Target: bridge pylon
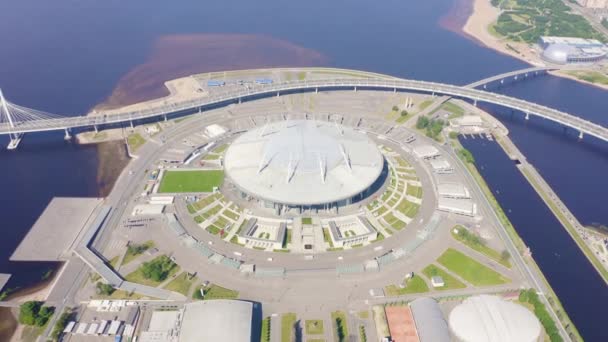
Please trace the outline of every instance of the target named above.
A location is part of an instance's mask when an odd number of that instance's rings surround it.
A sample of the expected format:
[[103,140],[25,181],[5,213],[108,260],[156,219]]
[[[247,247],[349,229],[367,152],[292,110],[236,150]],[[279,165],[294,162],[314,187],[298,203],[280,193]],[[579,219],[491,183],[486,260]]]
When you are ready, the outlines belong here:
[[15,126],[13,117],[10,110],[9,110],[7,102],[3,94],[2,89],[0,89],[0,105],[3,115],[0,116],[1,121],[4,121],[4,116],[8,122],[9,126],[9,133],[10,141],[7,147],[8,150],[14,150],[17,148],[23,137],[23,133],[18,133],[12,132]]

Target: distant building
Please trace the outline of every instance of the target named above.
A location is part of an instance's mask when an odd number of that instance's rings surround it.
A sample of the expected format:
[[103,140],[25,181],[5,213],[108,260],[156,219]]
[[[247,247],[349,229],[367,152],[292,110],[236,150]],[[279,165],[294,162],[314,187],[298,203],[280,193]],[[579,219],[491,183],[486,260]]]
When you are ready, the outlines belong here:
[[576,0],[579,5],[586,8],[601,9],[608,9],[608,0]]
[[600,61],[608,56],[608,47],[599,41],[594,39],[589,39],[570,37],[554,37],[544,36],[539,39],[539,45],[544,49],[541,56],[545,61],[556,64],[591,63]]

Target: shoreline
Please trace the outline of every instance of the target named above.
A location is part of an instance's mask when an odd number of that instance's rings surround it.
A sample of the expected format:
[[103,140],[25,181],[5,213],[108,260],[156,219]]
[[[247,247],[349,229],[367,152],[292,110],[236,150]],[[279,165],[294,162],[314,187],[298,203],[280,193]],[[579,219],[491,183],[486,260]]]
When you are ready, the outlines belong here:
[[[488,29],[497,19],[501,12],[501,10],[493,6],[489,0],[457,0],[454,7],[460,7],[460,9],[453,9],[443,18],[440,21],[441,26],[447,29],[457,33],[485,47],[535,66],[546,66],[546,63],[539,58],[536,51],[528,44],[524,43],[511,42],[493,35]],[[568,79],[585,84],[597,87],[604,90],[608,90],[608,85],[598,83],[594,83],[581,79],[567,73],[567,71],[594,71],[584,66],[580,66],[565,70],[551,71],[549,73],[554,76]],[[458,28],[449,20],[446,17],[454,15],[458,16],[462,9],[468,10],[469,15],[466,21]]]

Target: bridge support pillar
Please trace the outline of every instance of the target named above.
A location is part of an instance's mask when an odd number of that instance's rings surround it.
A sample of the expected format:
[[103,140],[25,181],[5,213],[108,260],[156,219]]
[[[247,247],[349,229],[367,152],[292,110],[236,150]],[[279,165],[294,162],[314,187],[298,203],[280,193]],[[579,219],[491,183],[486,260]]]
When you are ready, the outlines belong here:
[[280,95],[280,92],[278,90],[277,92],[277,97],[281,96]]
[[129,121],[131,129],[134,129],[133,121],[131,120]]
[[318,88],[319,87],[315,88],[315,93],[318,93]]
[[394,93],[396,93],[396,88],[394,88]]
[[166,123],[168,120],[167,115],[164,115],[163,118]]
[[198,109],[198,114],[201,114],[202,113],[202,109],[200,106]]
[[241,98],[239,96],[238,100],[238,104],[241,104],[242,102]]
[[582,131],[579,131],[578,139],[581,140],[582,140],[584,135]]
[[357,92],[357,87],[355,86],[354,88],[354,92]]
[[435,92],[433,91],[432,93],[432,97],[435,97]]
[[8,136],[10,136],[10,141],[7,147],[8,150],[13,150],[17,149],[18,146],[23,137],[23,133],[12,133]]
[[525,120],[529,120],[529,118],[530,114],[526,112],[525,115]]
[[474,103],[473,103],[476,108],[477,106],[477,101],[478,100],[474,99]]
[[504,79],[501,79],[500,82],[502,84],[504,84]]
[[95,133],[98,133],[98,129],[97,125],[95,125],[93,126]]
[[68,128],[65,128],[65,132],[64,139],[66,140],[70,140],[71,138],[71,136]]

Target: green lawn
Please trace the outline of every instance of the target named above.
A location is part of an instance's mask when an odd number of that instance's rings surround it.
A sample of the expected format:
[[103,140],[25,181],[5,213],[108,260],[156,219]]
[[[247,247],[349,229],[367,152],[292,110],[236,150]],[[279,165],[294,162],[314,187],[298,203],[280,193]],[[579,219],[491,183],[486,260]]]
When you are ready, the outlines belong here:
[[221,154],[222,153],[227,149],[228,145],[229,144],[223,144],[218,147],[215,148],[212,152],[217,154]]
[[421,102],[418,107],[421,109],[419,110],[423,110],[430,106],[433,102],[432,100],[426,100],[422,102]]
[[122,261],[122,265],[125,265],[132,261],[145,252],[145,250],[149,250],[155,246],[154,241],[150,240],[145,242],[142,245],[144,250],[140,253],[137,253],[137,251],[128,248],[126,253]]
[[316,335],[323,334],[324,332],[323,320],[306,320],[305,323],[305,331],[307,335]]
[[224,176],[224,171],[220,170],[196,170],[194,171],[165,171],[159,189],[159,193],[171,193],[194,192],[212,192],[214,187],[218,187],[222,184]]
[[406,190],[407,195],[409,195],[417,198],[421,198],[422,196],[422,187],[409,185],[407,187],[407,192]]
[[304,225],[308,225],[312,224],[312,218],[308,217],[304,217],[306,218],[302,218],[302,224]]
[[465,288],[466,285],[442,269],[441,269],[436,266],[431,264],[424,268],[422,272],[426,277],[430,279],[434,276],[439,276],[443,278],[445,285],[442,287],[434,288],[437,290],[449,290]]
[[130,134],[127,138],[127,142],[129,146],[131,152],[135,152],[147,141],[138,133],[132,133],[134,134]]
[[348,329],[346,321],[346,314],[342,311],[336,311],[331,313],[332,323],[334,330],[334,341],[338,342],[342,342],[347,341],[348,335]]
[[449,248],[437,259],[439,263],[468,282],[475,286],[486,286],[503,284],[511,281],[499,273],[485,266],[477,261],[454,249]]
[[281,342],[292,342],[294,335],[294,326],[297,318],[295,313],[284,313],[281,318]]
[[165,289],[183,294],[185,296],[187,296],[190,289],[196,279],[196,278],[189,279],[187,272],[183,272],[180,274],[165,286]]
[[271,326],[271,317],[265,317],[262,322],[260,337],[260,342],[270,342]]
[[407,294],[420,293],[428,292],[429,290],[428,286],[424,280],[420,277],[415,275],[407,281],[406,286],[402,288],[396,285],[390,285],[385,288],[387,295],[392,296],[403,295]]
[[459,234],[456,234],[452,228],[451,233],[453,238],[464,244],[474,250],[479,252],[483,254],[489,258],[498,262],[508,268],[511,268],[511,263],[509,262],[509,258],[502,257],[501,253],[489,247],[482,243],[476,243],[470,239],[466,239],[463,234],[464,231],[471,233],[467,229],[462,226],[455,226],[459,230]]
[[[125,277],[126,280],[132,282],[155,287],[161,284],[165,280],[160,281],[156,281],[152,279],[146,278],[143,273],[142,269],[144,266],[143,263],[140,267]],[[169,271],[165,279],[169,279],[180,270],[180,267],[175,264]],[[166,257],[164,254],[148,262],[149,263],[154,263]]]
[[211,284],[204,290],[205,294],[204,300],[219,299],[238,299],[239,292],[234,290],[228,289],[215,284]]

